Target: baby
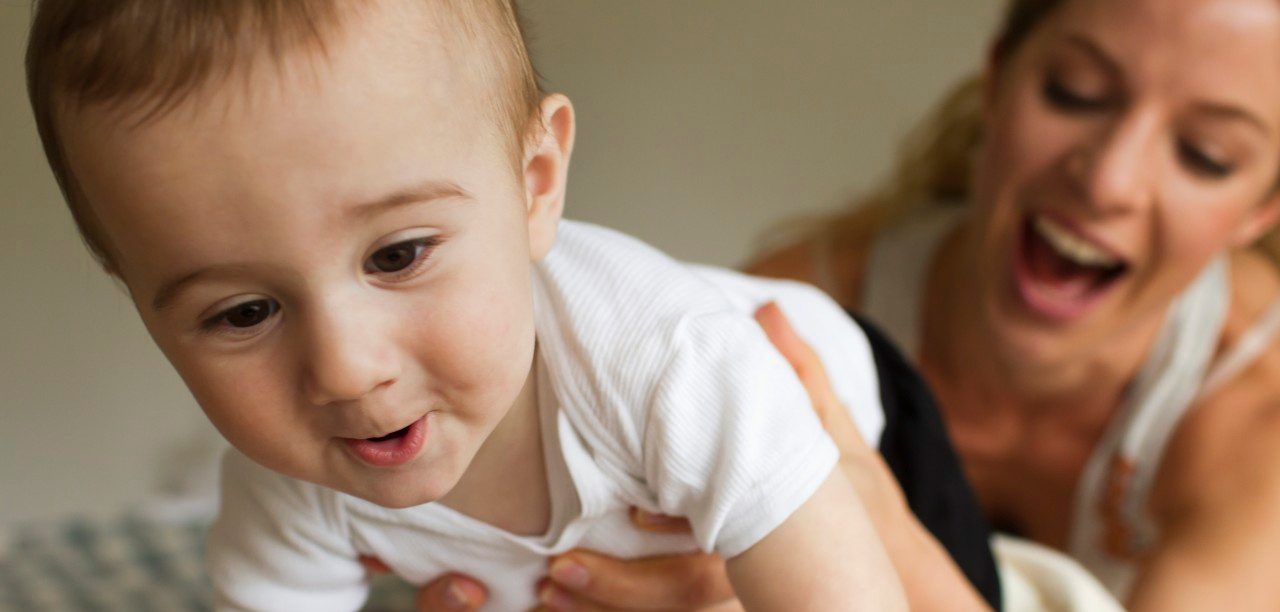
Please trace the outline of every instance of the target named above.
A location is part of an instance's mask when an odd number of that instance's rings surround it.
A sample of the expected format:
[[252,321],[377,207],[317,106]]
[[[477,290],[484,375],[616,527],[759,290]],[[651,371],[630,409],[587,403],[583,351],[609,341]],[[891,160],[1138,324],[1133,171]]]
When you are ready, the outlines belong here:
[[[368,590],[360,555],[376,556],[403,578],[419,584],[452,570],[486,578],[493,610],[520,610],[536,604],[534,586],[550,556],[578,546],[633,557],[701,548],[726,556],[733,585],[749,609],[880,610],[903,607],[899,586],[850,484],[833,469],[838,458],[796,377],[750,318],[755,305],[778,299],[845,384],[839,390],[868,434],[879,432],[874,372],[864,339],[839,309],[812,289],[680,264],[625,235],[560,219],[576,122],[568,99],[540,93],[511,0],[43,0],[38,6],[28,53],[29,90],[48,157],[86,242],[110,274],[124,282],[149,332],[234,450],[224,460],[221,510],[210,536],[207,559],[219,609],[348,610],[359,608]],[[636,532],[626,518],[630,506],[690,518],[692,537]]]

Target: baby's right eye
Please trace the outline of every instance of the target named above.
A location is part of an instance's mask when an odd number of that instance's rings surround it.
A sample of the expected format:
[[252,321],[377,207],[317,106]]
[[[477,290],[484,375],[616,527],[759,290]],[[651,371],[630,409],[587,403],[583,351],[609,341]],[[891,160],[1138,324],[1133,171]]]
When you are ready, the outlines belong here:
[[279,303],[272,299],[264,298],[241,303],[225,310],[205,321],[204,327],[210,331],[222,327],[232,328],[237,331],[247,331],[260,325],[266,321],[279,310]]

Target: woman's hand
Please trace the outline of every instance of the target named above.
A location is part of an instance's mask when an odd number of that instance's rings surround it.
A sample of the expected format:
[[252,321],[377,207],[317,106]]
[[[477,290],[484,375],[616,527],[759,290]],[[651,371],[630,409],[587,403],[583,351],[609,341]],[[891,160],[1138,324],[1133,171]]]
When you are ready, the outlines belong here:
[[818,355],[794,331],[777,305],[770,302],[756,311],[756,318],[770,339],[796,371],[828,433],[840,449],[842,471],[854,486],[892,560],[906,591],[911,610],[988,610],[986,603],[963,575],[942,546],[919,522],[911,512],[901,488],[881,456],[867,444],[849,414],[836,395]]
[[[567,604],[559,609],[592,610],[646,610],[681,609],[726,611],[743,609],[733,596],[722,558],[705,554],[672,555],[635,560],[619,560],[579,549],[552,560],[550,576],[540,587],[541,601]],[[853,482],[877,527],[909,514],[901,490],[877,452],[867,445],[845,408],[836,396],[820,360],[811,347],[797,336],[778,307],[771,302],[757,310],[755,317],[773,344],[793,367],[810,397],[815,411],[841,451],[841,467]],[[636,510],[632,515],[633,522],[643,529],[660,532],[688,531],[688,524],[681,519],[647,514]]]
[[836,395],[822,362],[811,346],[798,336],[779,307],[771,302],[758,309],[754,315],[771,342],[791,365],[809,396],[815,412],[840,451],[841,465],[846,477],[851,480],[878,531],[897,528],[902,520],[912,518],[901,488],[878,452],[868,445],[845,407]]
[[[481,583],[461,574],[446,574],[420,589],[415,599],[415,609],[419,612],[462,612],[478,610],[487,600],[487,591]],[[370,556],[360,556],[359,561],[370,574],[390,573],[390,568],[378,558]]]
[[[699,553],[653,557],[635,560],[620,560],[584,550],[575,550],[551,559],[548,577],[537,586],[541,610],[608,611],[675,610],[700,610],[706,612],[740,612],[742,608],[735,599],[726,574],[724,561],[717,556]],[[486,596],[483,586],[471,578],[451,573],[421,588],[416,599],[416,611],[421,612],[477,611],[484,603]],[[639,528],[658,533],[686,533],[690,528],[685,520],[633,510],[631,519]],[[366,566],[376,571],[381,564],[374,560],[365,562]]]
[[419,612],[467,612],[478,610],[487,600],[487,592],[483,585],[476,580],[460,574],[448,574],[423,587],[418,593],[415,600],[415,609]]
[[[733,593],[726,571],[724,560],[713,554],[697,553],[658,556],[631,560],[620,560],[586,550],[575,550],[551,559],[548,578],[539,585],[539,599],[548,610],[604,611],[679,610],[700,610],[706,612],[737,612],[742,610]],[[683,519],[652,514],[633,509],[631,519],[639,528],[656,533],[688,533],[689,525]]]

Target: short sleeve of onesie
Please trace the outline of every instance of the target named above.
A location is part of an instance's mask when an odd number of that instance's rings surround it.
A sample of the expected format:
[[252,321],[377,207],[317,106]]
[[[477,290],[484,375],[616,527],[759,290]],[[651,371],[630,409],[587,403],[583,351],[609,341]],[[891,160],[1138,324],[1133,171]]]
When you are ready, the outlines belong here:
[[[830,473],[838,457],[793,369],[770,343],[750,314],[765,296],[776,293],[796,296],[796,290],[686,266],[634,239],[603,228],[566,221],[561,224],[556,247],[538,266],[534,285],[540,356],[549,368],[562,409],[600,467],[631,502],[690,520],[698,546],[731,557],[742,553],[780,525],[809,498]],[[844,330],[854,327],[842,313],[837,319]]]
[[741,554],[768,534],[807,501],[832,470],[839,454],[812,410],[810,399],[791,369],[752,319],[737,313],[695,315],[685,320],[675,335],[669,360],[657,379],[643,431],[643,475],[663,513],[688,517],[699,545],[729,558]]

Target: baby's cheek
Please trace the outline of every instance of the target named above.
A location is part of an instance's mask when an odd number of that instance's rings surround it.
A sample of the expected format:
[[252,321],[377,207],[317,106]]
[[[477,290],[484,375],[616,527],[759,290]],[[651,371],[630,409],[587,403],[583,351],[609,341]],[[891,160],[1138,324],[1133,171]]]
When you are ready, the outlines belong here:
[[262,362],[240,359],[221,358],[206,361],[174,362],[193,395],[209,419],[233,446],[256,461],[279,471],[290,473],[297,471],[296,461],[288,451],[294,444],[281,444],[282,440],[300,441],[312,434],[314,424],[308,417],[291,382],[297,379],[274,358]]
[[534,330],[531,300],[525,287],[516,287],[516,291],[505,291],[496,283],[487,286],[477,285],[477,289],[451,302],[431,330],[424,330],[428,337],[421,344],[420,354],[429,364],[429,375],[453,394],[467,394],[475,401],[484,401],[483,396],[495,400],[518,392],[528,374],[534,343]]

